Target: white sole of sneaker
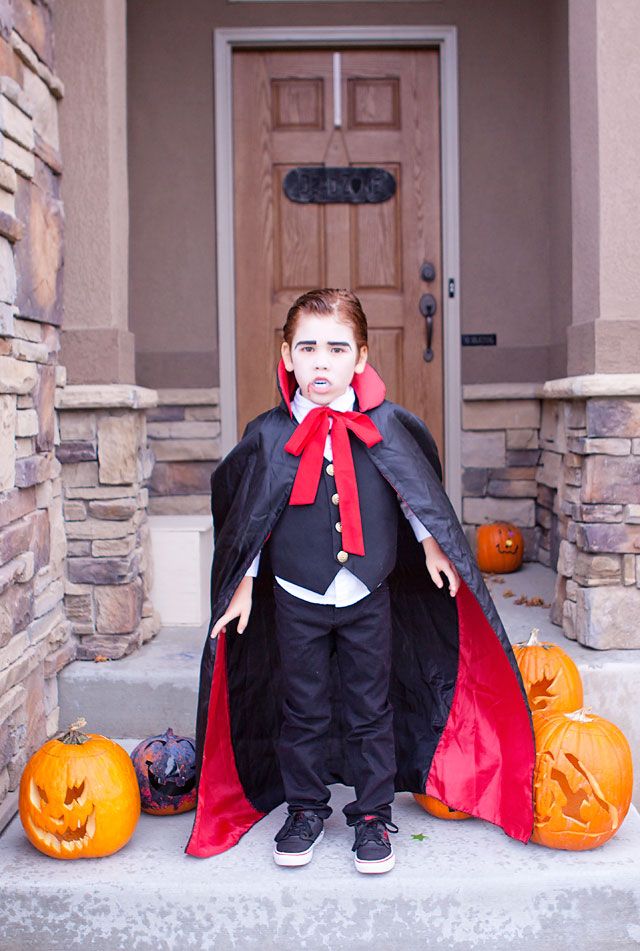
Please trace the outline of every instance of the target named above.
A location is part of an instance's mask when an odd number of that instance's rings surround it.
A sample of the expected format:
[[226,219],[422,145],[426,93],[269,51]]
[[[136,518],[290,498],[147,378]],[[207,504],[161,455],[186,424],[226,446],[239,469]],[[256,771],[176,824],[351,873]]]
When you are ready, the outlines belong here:
[[356,857],[354,858],[355,866],[358,872],[366,874],[374,874],[383,873],[391,870],[395,864],[395,854],[392,852],[389,856],[384,859],[369,861],[364,861],[360,860]]
[[309,863],[313,856],[313,850],[316,844],[321,841],[324,835],[324,828],[310,847],[303,852],[295,853],[291,853],[279,852],[276,847],[273,852],[274,861],[277,865],[285,867],[296,867],[305,865]]

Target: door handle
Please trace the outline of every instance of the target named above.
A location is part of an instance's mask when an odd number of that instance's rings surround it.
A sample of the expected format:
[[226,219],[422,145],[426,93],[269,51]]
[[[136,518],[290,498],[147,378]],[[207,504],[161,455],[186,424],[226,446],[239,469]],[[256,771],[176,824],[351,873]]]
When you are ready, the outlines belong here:
[[420,299],[419,304],[419,309],[426,321],[426,347],[423,352],[423,358],[425,362],[432,362],[434,354],[432,347],[432,339],[434,323],[433,319],[437,309],[437,304],[433,295],[429,294],[423,294]]

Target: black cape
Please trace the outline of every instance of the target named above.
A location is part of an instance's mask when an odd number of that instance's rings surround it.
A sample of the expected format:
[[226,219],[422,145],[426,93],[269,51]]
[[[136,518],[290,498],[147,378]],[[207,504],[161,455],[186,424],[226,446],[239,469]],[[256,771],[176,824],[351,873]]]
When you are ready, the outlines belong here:
[[[462,578],[456,597],[451,597],[445,575],[442,588],[436,587],[426,568],[423,550],[405,518],[398,518],[397,564],[389,576],[393,633],[390,699],[393,706],[397,769],[395,789],[432,795],[453,808],[499,825],[507,835],[526,843],[533,832],[535,743],[530,708],[511,645],[459,521],[442,484],[442,472],[435,441],[422,420],[386,398],[384,383],[370,364],[353,377],[358,410],[369,415],[384,439],[366,450],[378,470],[431,533]],[[212,473],[211,483],[215,546],[211,578],[211,618],[202,656],[196,726],[197,810],[185,853],[200,857],[215,855],[233,846],[254,823],[285,800],[274,746],[281,726],[280,659],[274,634],[273,574],[266,546],[253,587],[252,611],[244,632],[238,635],[236,619],[213,641],[209,635],[288,502],[300,459],[282,449],[297,425],[290,406],[297,382],[281,361],[277,370],[281,404],[249,422],[241,440]],[[341,730],[339,673],[333,656],[332,722],[324,781],[353,785]]]

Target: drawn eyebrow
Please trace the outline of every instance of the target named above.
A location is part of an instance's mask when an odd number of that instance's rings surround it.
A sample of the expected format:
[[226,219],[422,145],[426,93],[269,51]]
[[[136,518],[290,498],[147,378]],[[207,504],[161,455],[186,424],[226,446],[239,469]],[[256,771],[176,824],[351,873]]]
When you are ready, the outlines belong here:
[[[350,348],[350,343],[346,341],[328,341],[329,346],[345,346]],[[308,340],[304,341],[300,341],[296,344],[296,348],[303,345],[316,345],[317,341],[313,340]]]

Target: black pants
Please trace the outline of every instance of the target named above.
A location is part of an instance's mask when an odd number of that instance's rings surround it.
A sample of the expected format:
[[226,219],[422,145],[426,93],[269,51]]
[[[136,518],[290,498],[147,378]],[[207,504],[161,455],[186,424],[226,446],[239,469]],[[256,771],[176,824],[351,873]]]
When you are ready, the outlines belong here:
[[313,808],[325,819],[333,812],[329,806],[330,790],[321,778],[331,717],[330,696],[330,654],[334,642],[340,674],[347,754],[354,778],[356,798],[342,809],[350,826],[363,816],[371,813],[390,820],[396,768],[393,728],[393,711],[388,697],[391,662],[391,622],[388,584],[386,580],[379,587],[353,605],[342,607],[307,602],[292,595],[275,582],[276,628],[281,661],[283,692],[283,720],[277,751],[289,812],[302,808]]

